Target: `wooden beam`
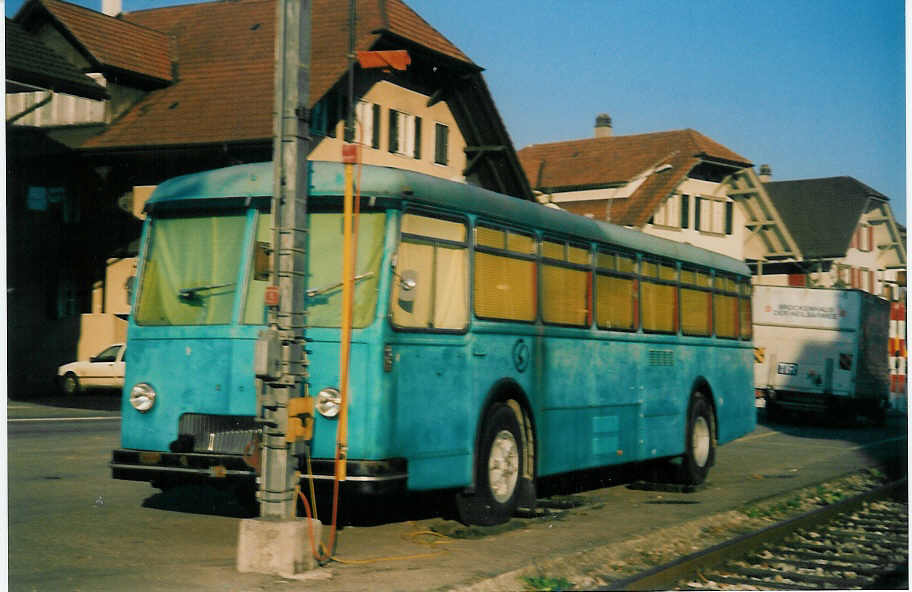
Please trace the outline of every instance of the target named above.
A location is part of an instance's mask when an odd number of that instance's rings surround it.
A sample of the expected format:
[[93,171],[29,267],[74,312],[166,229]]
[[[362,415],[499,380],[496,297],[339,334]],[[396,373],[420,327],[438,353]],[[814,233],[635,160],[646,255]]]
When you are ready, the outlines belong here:
[[426,106],[431,107],[437,103],[445,100],[445,96],[446,92],[444,88],[439,88],[429,97]]
[[507,148],[502,145],[494,145],[492,146],[466,146],[464,150],[467,155],[474,153],[474,155],[468,163],[462,173],[463,176],[467,176],[484,156],[489,153],[503,152]]
[[466,146],[464,150],[466,153],[477,152],[501,152],[506,150],[506,146],[502,145],[487,145],[485,146]]

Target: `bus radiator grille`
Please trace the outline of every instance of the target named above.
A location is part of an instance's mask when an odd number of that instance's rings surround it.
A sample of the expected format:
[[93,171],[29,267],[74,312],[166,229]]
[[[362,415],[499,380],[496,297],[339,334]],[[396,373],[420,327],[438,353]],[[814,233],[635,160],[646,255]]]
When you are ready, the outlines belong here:
[[211,452],[227,454],[243,454],[247,445],[259,434],[260,429],[252,416],[229,416],[187,413],[180,416],[178,432],[180,440],[186,442],[192,437],[192,452]]

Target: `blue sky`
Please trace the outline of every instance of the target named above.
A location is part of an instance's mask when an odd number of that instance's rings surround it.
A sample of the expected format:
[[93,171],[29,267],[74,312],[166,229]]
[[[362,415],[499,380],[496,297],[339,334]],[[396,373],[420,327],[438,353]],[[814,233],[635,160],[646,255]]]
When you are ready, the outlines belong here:
[[[776,0],[761,2],[742,0],[565,0],[561,1],[479,0],[405,0],[416,11],[482,67],[499,110],[517,149],[531,144],[590,137],[597,113],[610,113],[616,135],[694,128],[757,164],[770,164],[774,181],[850,175],[888,196],[897,218],[906,223],[904,1]],[[174,0],[123,0],[125,11],[182,3]],[[6,16],[14,15],[22,0],[6,2]],[[101,0],[78,0],[80,4],[100,9]]]

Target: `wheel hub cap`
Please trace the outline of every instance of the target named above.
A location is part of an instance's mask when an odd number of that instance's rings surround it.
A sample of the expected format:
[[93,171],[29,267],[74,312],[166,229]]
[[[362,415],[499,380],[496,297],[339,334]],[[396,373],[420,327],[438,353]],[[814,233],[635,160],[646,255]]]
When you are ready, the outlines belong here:
[[488,462],[488,481],[493,497],[500,503],[506,503],[512,496],[518,480],[519,472],[519,451],[517,443],[512,433],[507,430],[501,430],[496,436],[492,445]]
[[704,467],[708,461],[710,448],[710,429],[705,417],[699,415],[694,422],[692,437],[691,448],[693,459],[697,466]]

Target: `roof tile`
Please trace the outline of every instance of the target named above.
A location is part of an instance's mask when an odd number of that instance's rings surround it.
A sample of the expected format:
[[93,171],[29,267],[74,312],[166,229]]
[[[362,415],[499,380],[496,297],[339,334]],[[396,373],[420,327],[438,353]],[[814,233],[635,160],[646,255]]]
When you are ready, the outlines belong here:
[[[143,29],[159,31],[175,38],[178,79],[170,87],[152,92],[102,134],[87,141],[82,147],[88,148],[188,144],[258,140],[270,138],[272,134],[274,48],[276,11],[275,0],[235,0],[175,6],[125,13],[120,18]],[[312,0],[310,103],[314,104],[337,83],[347,69],[348,37],[348,3],[335,0]],[[357,0],[356,49],[371,49],[381,35],[381,30],[387,30],[455,59],[471,64],[467,57],[399,0]]]
[[662,200],[682,182],[693,167],[703,158],[719,160],[742,166],[752,166],[748,160],[695,130],[686,129],[634,135],[593,138],[527,146],[517,153],[533,188],[545,191],[567,190],[619,186],[625,185],[644,172],[664,164],[672,164],[671,170],[649,176],[630,198],[612,205],[611,220],[616,223],[638,227],[646,223]]
[[171,68],[170,39],[166,34],[111,17],[87,8],[58,0],[40,0],[41,4],[76,37],[90,55],[101,65],[138,73],[165,81],[172,80]]
[[6,18],[6,38],[5,51],[6,77],[8,81],[30,85],[93,99],[102,99],[107,97],[107,91],[61,56],[48,47],[37,38],[29,34],[15,21]]
[[806,259],[840,257],[845,255],[856,227],[871,198],[887,201],[887,197],[852,177],[836,177],[764,183],[764,187],[774,206]]

